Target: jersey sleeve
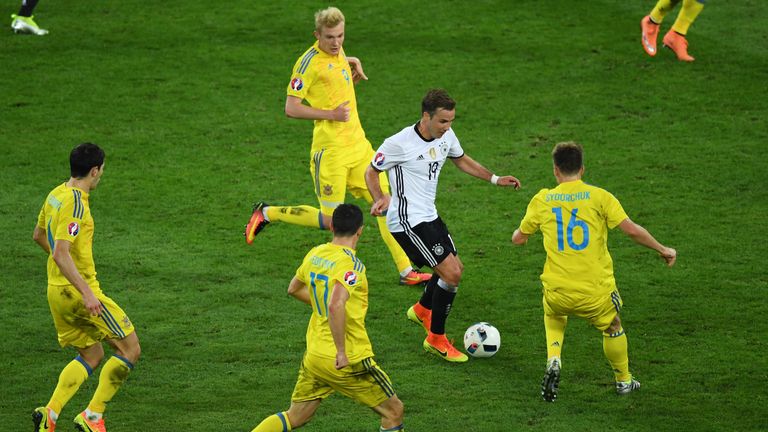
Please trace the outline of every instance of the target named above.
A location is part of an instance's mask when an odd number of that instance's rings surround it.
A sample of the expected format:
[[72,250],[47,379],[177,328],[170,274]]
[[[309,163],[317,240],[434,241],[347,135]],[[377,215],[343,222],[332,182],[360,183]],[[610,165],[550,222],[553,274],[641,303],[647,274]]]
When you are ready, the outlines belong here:
[[527,235],[531,235],[538,231],[543,221],[541,220],[542,206],[541,198],[547,189],[543,189],[532,198],[527,207],[526,213],[519,227],[521,232]]
[[351,292],[357,289],[363,278],[364,267],[359,259],[351,257],[348,259],[344,259],[343,264],[335,268],[332,277],[335,281],[343,285],[347,291]]
[[37,219],[37,227],[43,229],[47,228],[46,227],[45,218],[45,208],[47,200],[46,198],[46,200],[42,206]]
[[616,197],[610,193],[606,192],[605,202],[604,207],[607,226],[611,229],[615,228],[619,224],[629,217]]
[[62,205],[59,210],[58,222],[53,235],[54,240],[65,240],[73,243],[76,239],[81,230],[85,211],[84,204],[80,198],[73,197],[63,200]]
[[455,159],[464,156],[464,151],[457,137],[454,135],[451,146],[447,155],[447,157]]
[[371,162],[372,167],[379,171],[385,171],[397,165],[406,161],[405,155],[401,145],[396,141],[388,137],[384,142],[377,150],[374,155]]
[[301,265],[296,269],[295,275],[296,279],[297,279],[306,285],[309,285],[306,277],[307,273],[307,267],[309,264],[310,258],[313,254],[314,250],[313,248],[304,258]]
[[316,74],[315,69],[310,66],[312,59],[317,53],[317,51],[311,48],[309,51],[299,58],[294,66],[290,80],[287,89],[287,95],[297,97],[303,100],[306,98],[309,88],[315,80]]

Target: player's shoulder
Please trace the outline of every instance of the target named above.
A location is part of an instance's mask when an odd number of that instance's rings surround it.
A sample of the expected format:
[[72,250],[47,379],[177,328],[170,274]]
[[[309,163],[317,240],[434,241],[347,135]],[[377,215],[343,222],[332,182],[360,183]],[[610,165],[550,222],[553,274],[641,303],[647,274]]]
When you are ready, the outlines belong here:
[[303,74],[307,72],[312,64],[314,59],[319,53],[319,49],[313,45],[308,48],[301,56],[299,56],[294,66],[294,72],[296,73]]
[[339,254],[341,258],[340,261],[344,263],[344,268],[350,268],[360,272],[364,271],[365,267],[361,260],[358,258],[352,250],[346,248],[342,248]]
[[397,145],[401,146],[406,145],[410,142],[415,140],[418,138],[418,134],[415,132],[414,125],[410,125],[405,127],[398,132],[391,136],[386,139],[385,142],[389,142],[393,145]]

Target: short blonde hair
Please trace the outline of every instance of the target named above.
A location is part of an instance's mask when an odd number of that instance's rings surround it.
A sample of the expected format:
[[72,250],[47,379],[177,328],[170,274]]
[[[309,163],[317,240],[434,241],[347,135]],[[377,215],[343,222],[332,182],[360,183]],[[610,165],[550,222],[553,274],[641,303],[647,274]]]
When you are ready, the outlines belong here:
[[335,7],[329,7],[325,9],[320,10],[315,13],[315,23],[316,31],[320,32],[323,27],[333,28],[345,21],[343,13],[339,9]]

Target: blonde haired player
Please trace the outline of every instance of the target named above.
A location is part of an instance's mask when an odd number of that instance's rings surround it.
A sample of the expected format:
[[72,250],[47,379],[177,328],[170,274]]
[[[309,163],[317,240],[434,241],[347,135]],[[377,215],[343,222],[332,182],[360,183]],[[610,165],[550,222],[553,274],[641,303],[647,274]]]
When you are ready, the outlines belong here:
[[[691,62],[695,59],[688,52],[688,43],[686,36],[689,28],[703,9],[705,0],[682,0],[682,6],[672,27],[663,38],[663,44],[674,52],[680,61]],[[651,12],[641,20],[641,28],[642,32],[641,41],[644,49],[648,55],[655,56],[657,52],[657,39],[660,25],[665,17],[681,0],[659,0]]]
[[95,144],[83,143],[74,148],[70,154],[71,178],[51,191],[44,202],[32,237],[49,256],[47,264],[48,283],[47,298],[61,347],[73,346],[80,354],[62,370],[56,387],[47,405],[33,410],[35,432],[54,431],[62,409],[101,362],[104,356],[102,341],[108,342],[116,352],[102,366],[97,387],[88,407],[74,419],[75,427],[80,432],[106,432],[103,414],[109,402],[129,375],[140,356],[140,345],[132,323],[124,311],[111,299],[104,294],[97,279],[92,251],[94,224],[89,205],[89,193],[99,184],[104,168],[105,152]]
[[403,404],[396,395],[389,377],[375,362],[372,347],[364,325],[368,306],[368,285],[365,267],[355,254],[355,249],[363,230],[363,214],[357,206],[343,203],[334,210],[331,227],[333,234],[332,242],[315,247],[305,257],[289,285],[288,294],[311,306],[312,312],[306,335],[307,346],[288,410],[271,415],[262,421],[252,432],[287,432],[304,425],[309,421],[323,400],[336,391],[370,408],[382,417],[380,431],[403,431]]
[[[364,175],[367,165],[373,154],[373,149],[362,128],[358,114],[354,83],[367,78],[358,59],[346,56],[343,49],[345,37],[345,18],[341,11],[333,6],[315,13],[315,43],[301,55],[295,64],[287,90],[285,113],[290,118],[314,120],[313,138],[310,154],[310,170],[313,180],[315,193],[319,203],[319,209],[308,205],[290,206],[271,206],[263,202],[257,203],[246,227],[246,243],[251,244],[258,233],[270,222],[282,222],[322,229],[328,229],[333,210],[345,201],[346,191],[371,203],[372,199],[367,190]],[[400,284],[414,285],[426,282],[431,275],[414,271],[408,257],[389,232],[384,218],[376,217],[379,231],[393,258],[400,276]]]
[[547,257],[542,275],[544,318],[548,357],[546,373],[542,383],[542,398],[551,402],[556,399],[559,385],[563,339],[568,316],[573,315],[586,319],[603,334],[604,353],[614,372],[616,393],[623,395],[639,388],[641,384],[629,373],[627,341],[619,316],[622,303],[614,278],[612,260],[607,248],[608,229],[618,227],[637,243],[657,251],[670,267],[676,262],[676,251],[661,244],[644,228],[630,220],[617,199],[606,190],[584,183],[581,179],[584,172],[582,146],[572,142],[558,143],[553,150],[554,173],[558,186],[553,189],[542,189],[531,200],[519,228],[514,233],[511,241],[521,246],[539,229],[542,233]]

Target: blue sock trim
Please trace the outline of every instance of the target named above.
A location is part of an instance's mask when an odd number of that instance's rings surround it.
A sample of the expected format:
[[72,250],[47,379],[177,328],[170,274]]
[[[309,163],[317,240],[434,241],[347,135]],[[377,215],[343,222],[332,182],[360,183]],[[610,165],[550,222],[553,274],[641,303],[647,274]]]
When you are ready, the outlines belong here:
[[380,429],[380,432],[387,432],[398,431],[403,430],[404,426],[405,425],[401,424],[392,428],[386,429],[385,430],[382,426]]
[[281,421],[283,426],[283,432],[288,432],[288,428],[286,419],[282,412],[275,413]]
[[123,357],[116,354],[113,354],[113,358],[114,357],[120,360],[125,363],[128,368],[132,370],[134,367],[134,366],[130,361]]
[[83,365],[87,372],[89,377],[91,375],[93,371],[89,364],[79,355],[75,357],[75,360],[79,362]]
[[321,211],[320,210],[318,217],[319,228],[320,230],[324,230],[326,229],[323,223],[323,215]]

